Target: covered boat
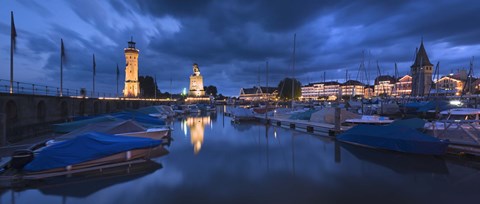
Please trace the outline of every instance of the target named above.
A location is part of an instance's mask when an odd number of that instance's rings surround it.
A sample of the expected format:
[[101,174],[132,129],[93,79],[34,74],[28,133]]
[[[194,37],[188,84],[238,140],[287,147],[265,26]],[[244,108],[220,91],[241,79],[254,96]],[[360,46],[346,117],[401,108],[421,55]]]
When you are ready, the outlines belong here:
[[139,112],[125,111],[123,112],[121,112],[112,114],[113,117],[118,119],[125,120],[133,120],[143,125],[144,126],[149,127],[161,125],[166,125],[165,121],[156,118],[150,117],[151,116]]
[[430,155],[444,155],[449,143],[447,142],[422,133],[414,129],[399,125],[380,126],[370,125],[358,125],[337,136],[337,140],[344,142],[372,148],[383,149],[407,153]]
[[102,133],[90,132],[62,142],[55,143],[40,150],[33,160],[23,167],[23,171],[30,172],[40,173],[62,171],[67,171],[111,163],[122,162],[135,159],[151,157],[153,148],[160,147],[161,141],[148,138],[132,137],[120,137]]
[[252,110],[250,109],[249,109],[238,107],[231,109],[231,113],[233,117],[232,116],[232,121],[238,122],[241,121],[255,120],[255,116]]
[[55,140],[65,140],[70,139],[89,132],[97,132],[109,134],[122,135],[131,136],[146,137],[159,140],[168,135],[169,129],[167,128],[145,128],[140,124],[132,120],[126,120],[124,121],[116,121],[96,123],[90,124],[81,128],[75,130],[71,132],[55,138]]
[[106,115],[108,116],[102,116],[94,117],[76,121],[64,123],[56,124],[53,125],[53,128],[54,132],[59,133],[67,133],[79,128],[81,128],[90,124],[95,123],[105,122],[112,121],[118,121],[120,120],[116,118],[111,116]]

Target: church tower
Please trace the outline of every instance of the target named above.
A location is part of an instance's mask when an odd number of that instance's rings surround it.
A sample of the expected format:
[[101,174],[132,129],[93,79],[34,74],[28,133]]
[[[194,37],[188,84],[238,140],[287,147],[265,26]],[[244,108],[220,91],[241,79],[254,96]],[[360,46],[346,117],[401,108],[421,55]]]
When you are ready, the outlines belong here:
[[140,92],[140,90],[138,78],[138,62],[139,50],[135,48],[135,43],[132,38],[128,43],[128,48],[124,49],[126,61],[125,76],[125,86],[123,91],[124,97],[138,97]]
[[420,47],[417,52],[414,64],[411,67],[412,85],[412,89],[411,96],[423,96],[428,95],[431,89],[432,84],[433,84],[432,80],[433,66],[430,62],[427,54],[423,44],[423,39],[422,39]]

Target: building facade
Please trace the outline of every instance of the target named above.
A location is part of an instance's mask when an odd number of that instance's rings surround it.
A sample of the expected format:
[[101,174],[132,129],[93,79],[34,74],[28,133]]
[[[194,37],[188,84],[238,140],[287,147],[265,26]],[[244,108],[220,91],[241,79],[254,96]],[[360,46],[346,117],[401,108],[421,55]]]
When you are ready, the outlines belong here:
[[375,79],[374,91],[374,94],[377,96],[391,96],[393,93],[396,82],[395,78],[391,76],[387,75],[383,75],[378,77]]
[[465,82],[463,80],[456,78],[452,76],[444,76],[435,83],[435,87],[436,93],[440,93],[444,95],[461,95],[464,87]]
[[124,97],[138,97],[140,94],[140,85],[138,79],[138,62],[139,50],[135,48],[135,43],[132,38],[132,40],[128,42],[128,48],[125,48],[124,51],[126,60],[125,77],[125,84],[123,92]]
[[241,88],[240,90],[239,99],[241,100],[250,101],[254,101],[271,100],[277,97],[278,93],[277,88],[275,87],[261,87],[255,86],[252,88]]
[[354,80],[349,80],[342,84],[341,85],[341,90],[342,96],[362,96],[364,95],[364,91],[365,85],[358,81]]
[[342,94],[342,91],[341,84],[335,81],[329,81],[331,82],[311,83],[309,84],[301,87],[302,96],[301,97],[302,100],[317,100],[322,98],[324,99],[331,100],[335,100],[338,96]]
[[397,96],[402,96],[411,95],[412,89],[412,77],[409,75],[405,75],[397,80],[395,84],[394,95]]

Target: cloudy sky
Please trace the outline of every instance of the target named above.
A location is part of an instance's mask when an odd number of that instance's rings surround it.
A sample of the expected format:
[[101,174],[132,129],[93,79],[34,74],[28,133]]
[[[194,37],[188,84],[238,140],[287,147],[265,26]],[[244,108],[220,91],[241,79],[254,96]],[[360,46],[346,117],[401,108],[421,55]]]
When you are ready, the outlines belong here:
[[[327,80],[344,81],[346,69],[351,79],[356,79],[359,65],[364,60],[371,78],[376,76],[376,60],[383,74],[393,74],[396,61],[401,74],[406,74],[413,61],[415,49],[419,46],[422,36],[431,62],[435,64],[440,60],[440,72],[444,74],[463,68],[468,68],[472,56],[480,57],[480,3],[473,1],[434,0],[430,1],[407,0],[397,1],[288,0],[182,0],[178,1],[144,0],[112,0],[108,1],[82,0],[61,1],[1,0],[0,8],[0,79],[9,79],[10,11],[14,11],[17,34],[17,47],[15,55],[15,80],[59,87],[60,39],[64,39],[68,61],[64,70],[64,87],[75,89],[82,87],[92,89],[92,54],[96,54],[97,72],[97,90],[110,93],[115,93],[115,69],[118,62],[123,80],[125,61],[123,50],[132,35],[140,52],[139,71],[141,75],[156,76],[161,91],[179,92],[188,85],[188,78],[192,71],[192,63],[198,63],[206,85],[215,85],[224,95],[238,95],[240,87],[250,87],[259,83],[265,84],[265,61],[269,61],[269,84],[277,85],[281,78],[295,76],[304,84],[322,80],[325,71]],[[294,69],[292,65],[293,37],[296,32],[296,61]],[[364,57],[364,50],[371,54]]]

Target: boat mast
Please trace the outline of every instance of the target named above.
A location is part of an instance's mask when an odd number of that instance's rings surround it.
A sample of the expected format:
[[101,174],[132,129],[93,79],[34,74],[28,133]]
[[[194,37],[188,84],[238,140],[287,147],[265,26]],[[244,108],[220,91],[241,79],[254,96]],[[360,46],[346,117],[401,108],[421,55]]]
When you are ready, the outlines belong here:
[[[268,88],[269,90],[268,83],[268,59],[266,62],[266,94],[265,92],[266,96],[267,100],[266,99],[265,112],[265,119],[268,119],[268,114],[269,98],[269,92]],[[268,121],[266,121],[266,124],[268,124]],[[261,90],[261,87],[260,88]]]
[[295,59],[296,43],[296,32],[294,35],[293,57],[292,74],[292,103],[291,101],[292,109],[293,111],[294,107],[294,101],[295,85],[294,87],[295,83],[295,72],[294,74],[295,68]]

